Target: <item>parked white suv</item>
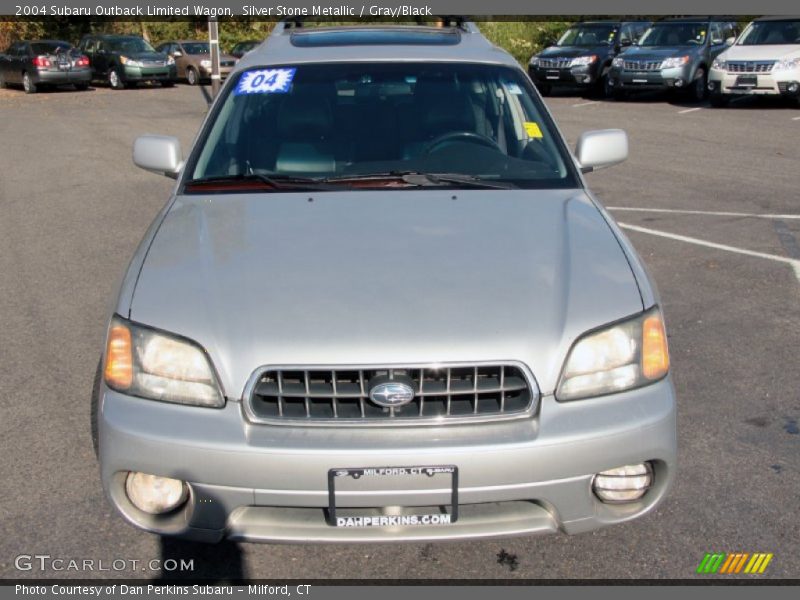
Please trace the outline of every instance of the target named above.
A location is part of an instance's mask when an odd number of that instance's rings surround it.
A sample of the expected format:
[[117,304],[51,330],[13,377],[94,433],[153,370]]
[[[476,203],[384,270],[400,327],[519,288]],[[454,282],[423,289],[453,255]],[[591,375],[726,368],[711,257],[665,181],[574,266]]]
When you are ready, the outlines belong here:
[[711,104],[715,107],[725,106],[733,95],[779,95],[793,97],[800,103],[800,17],[763,17],[752,22],[733,46],[719,56],[712,65],[708,83]]

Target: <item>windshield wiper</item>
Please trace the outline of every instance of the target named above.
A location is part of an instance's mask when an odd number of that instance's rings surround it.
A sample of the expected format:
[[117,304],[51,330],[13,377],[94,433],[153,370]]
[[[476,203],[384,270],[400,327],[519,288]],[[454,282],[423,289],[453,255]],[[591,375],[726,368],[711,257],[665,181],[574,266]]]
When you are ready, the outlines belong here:
[[333,189],[330,185],[325,185],[324,180],[311,178],[290,176],[281,174],[269,175],[253,173],[206,177],[193,179],[186,182],[186,186],[209,187],[230,187],[240,183],[247,184],[260,183],[269,188],[276,189],[310,190]]
[[491,181],[476,176],[454,173],[430,173],[415,171],[391,171],[387,172],[347,175],[328,178],[321,180],[327,183],[343,183],[359,181],[380,180],[392,179],[404,182],[413,186],[428,187],[460,185],[486,189],[519,189],[516,185],[509,182]]

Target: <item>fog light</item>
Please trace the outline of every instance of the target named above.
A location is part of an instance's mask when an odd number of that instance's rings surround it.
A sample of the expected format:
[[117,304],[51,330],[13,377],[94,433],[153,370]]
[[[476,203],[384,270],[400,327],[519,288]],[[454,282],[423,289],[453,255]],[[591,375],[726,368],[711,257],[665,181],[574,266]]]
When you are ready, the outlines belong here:
[[152,475],[139,472],[130,472],[126,480],[126,493],[132,504],[139,509],[149,514],[162,514],[172,511],[185,503],[188,497],[188,487],[184,481]]
[[674,86],[677,87],[681,87],[684,85],[684,81],[681,79],[679,78],[674,81]]
[[715,83],[716,82],[709,82],[707,85],[708,90],[713,91],[714,91],[716,86]]
[[595,475],[592,485],[594,492],[601,501],[608,503],[617,503],[632,502],[641,498],[651,486],[653,481],[653,472],[649,462],[632,465],[628,465],[601,472]]
[[799,82],[792,82],[787,86],[787,90],[792,93],[797,93],[800,88],[800,84],[797,83]]

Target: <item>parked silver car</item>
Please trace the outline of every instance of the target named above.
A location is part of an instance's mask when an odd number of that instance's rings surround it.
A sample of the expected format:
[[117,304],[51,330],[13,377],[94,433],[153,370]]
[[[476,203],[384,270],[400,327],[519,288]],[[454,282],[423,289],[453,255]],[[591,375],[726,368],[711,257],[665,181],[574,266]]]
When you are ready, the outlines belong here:
[[178,178],[173,193],[139,245],[121,285],[95,385],[93,413],[103,485],[112,505],[132,524],[148,531],[204,541],[367,542],[456,539],[555,532],[578,533],[641,516],[660,503],[674,477],[676,446],[675,404],[664,325],[656,291],[631,245],[586,186],[582,173],[624,161],[628,140],[620,129],[584,133],[572,156],[530,80],[511,56],[490,44],[471,22],[442,27],[334,27],[305,29],[281,22],[264,46],[244,56],[223,87],[185,161],[176,138],[148,135],[136,140],[133,157],[139,167]]

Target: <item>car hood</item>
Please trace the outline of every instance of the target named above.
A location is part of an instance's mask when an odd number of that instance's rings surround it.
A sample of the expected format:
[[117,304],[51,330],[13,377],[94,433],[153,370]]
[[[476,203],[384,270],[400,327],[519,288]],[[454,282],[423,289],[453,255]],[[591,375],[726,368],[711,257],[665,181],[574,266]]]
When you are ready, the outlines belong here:
[[125,56],[134,60],[161,61],[166,61],[168,57],[164,54],[156,52],[138,52],[136,53],[119,53]]
[[[211,53],[198,53],[196,54],[186,55],[188,59],[197,62],[201,60],[211,60]],[[224,61],[235,60],[236,57],[232,55],[223,53],[224,54],[220,54],[220,61]]]
[[796,44],[792,45],[753,45],[749,46],[735,45],[727,49],[720,57],[725,60],[776,60],[800,57],[800,45]]
[[594,47],[578,46],[552,46],[547,48],[538,55],[539,58],[554,58],[558,57],[571,58],[595,54],[596,55],[604,55],[609,53],[611,48],[607,45],[599,45]]
[[263,365],[355,365],[519,360],[530,366],[544,394],[553,391],[565,355],[575,338],[587,330],[643,310],[637,284],[621,247],[602,215],[582,191],[408,190],[404,191],[329,192],[317,194],[277,193],[178,197],[167,213],[150,247],[133,294],[130,319],[194,339],[207,349],[220,375],[227,397],[239,397],[252,371]]
[[628,59],[655,60],[662,60],[666,58],[677,56],[693,55],[698,52],[698,47],[681,46],[677,47],[662,47],[628,47],[621,55]]

